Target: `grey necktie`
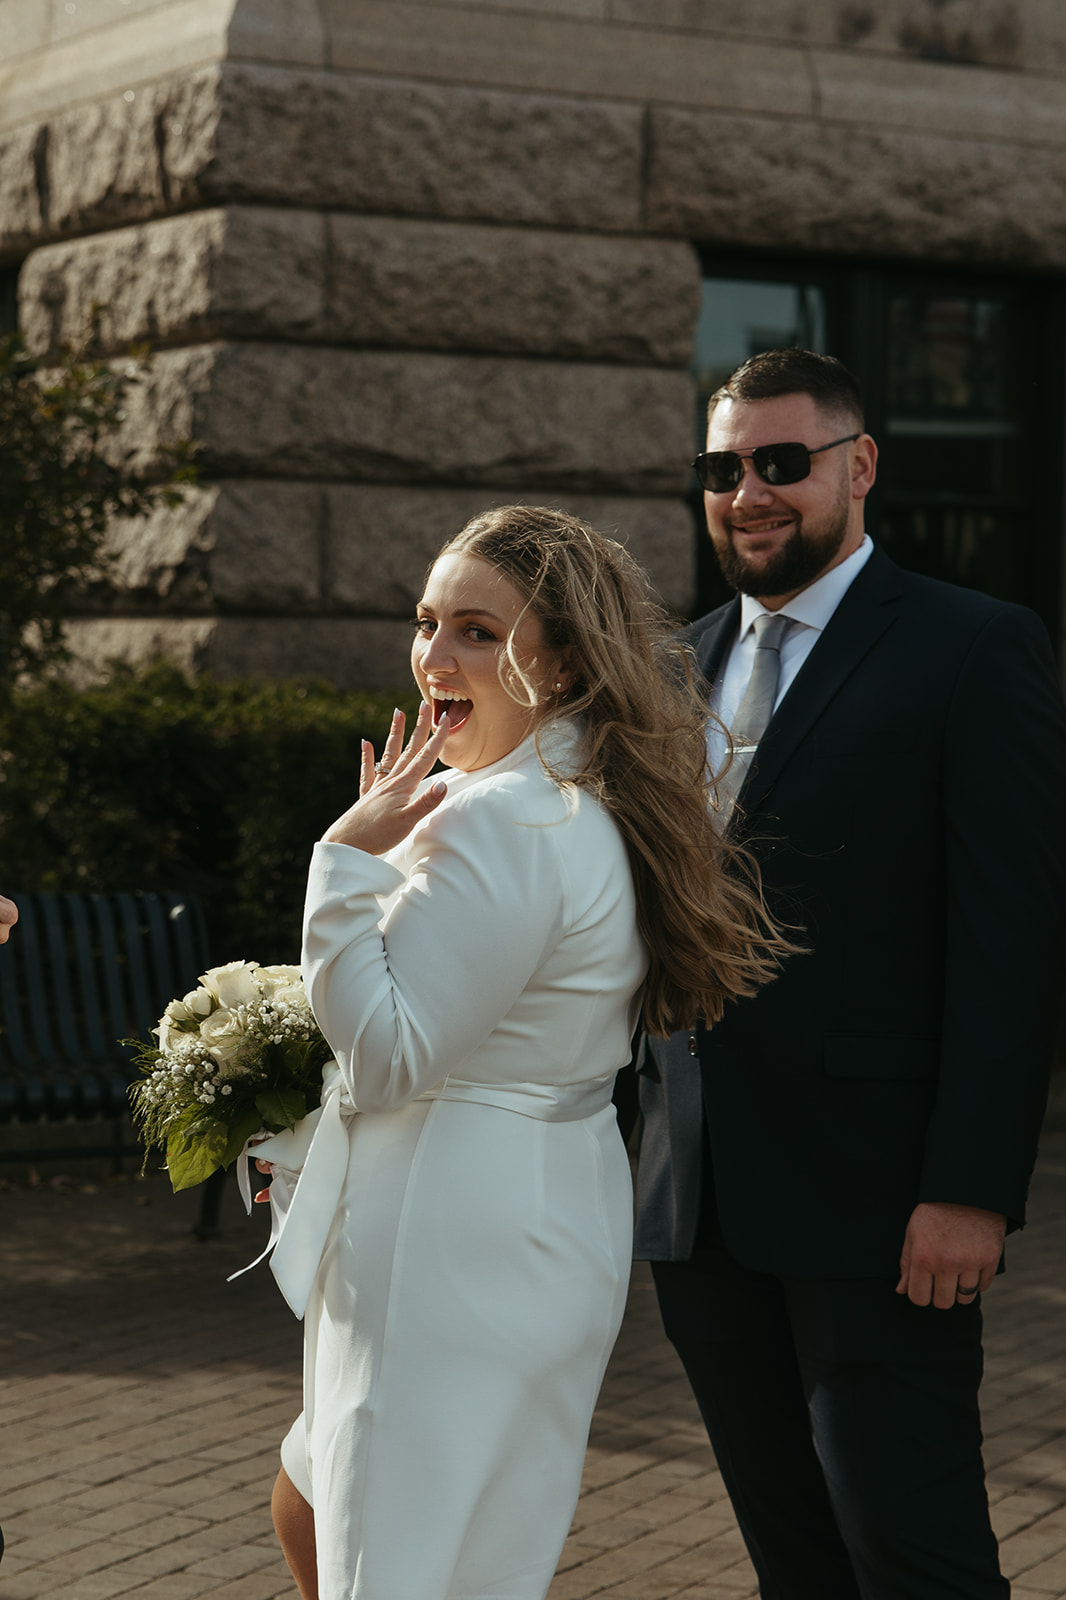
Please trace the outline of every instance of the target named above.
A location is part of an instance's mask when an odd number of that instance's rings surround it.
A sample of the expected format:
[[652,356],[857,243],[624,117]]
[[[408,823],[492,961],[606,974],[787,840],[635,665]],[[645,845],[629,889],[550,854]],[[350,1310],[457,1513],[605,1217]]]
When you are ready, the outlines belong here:
[[752,673],[732,724],[733,760],[718,787],[719,811],[728,814],[745,779],[756,749],[773,714],[780,677],[780,649],[791,619],[780,614],[762,613],[753,623],[756,641]]

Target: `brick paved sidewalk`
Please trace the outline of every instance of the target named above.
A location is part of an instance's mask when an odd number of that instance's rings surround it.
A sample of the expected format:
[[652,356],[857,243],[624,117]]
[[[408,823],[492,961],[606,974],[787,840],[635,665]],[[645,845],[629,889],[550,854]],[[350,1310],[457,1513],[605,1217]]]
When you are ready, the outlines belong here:
[[[228,1287],[224,1275],[250,1258],[266,1218],[245,1222],[233,1191],[228,1195],[224,1237],[203,1247],[189,1236],[197,1197],[171,1197],[163,1179],[149,1182],[0,1193],[0,1514],[10,1546],[0,1570],[0,1600],[292,1600],[295,1592],[274,1543],[266,1508],[280,1437],[299,1404],[299,1330],[263,1269]],[[579,1509],[551,1600],[609,1595],[619,1600],[742,1600],[755,1595],[752,1575],[705,1438],[672,1353],[663,1341],[647,1274],[637,1269],[625,1326],[598,1407]],[[987,1453],[996,1523],[1017,1600],[1066,1600],[1066,1135],[1047,1138],[1034,1191],[1034,1226],[1010,1250],[1010,1275],[988,1298]]]

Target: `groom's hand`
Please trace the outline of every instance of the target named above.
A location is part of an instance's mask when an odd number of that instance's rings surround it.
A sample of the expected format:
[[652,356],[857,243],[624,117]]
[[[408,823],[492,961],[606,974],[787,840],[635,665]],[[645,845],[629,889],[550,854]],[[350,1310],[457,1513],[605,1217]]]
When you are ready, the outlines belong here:
[[895,1292],[906,1295],[915,1304],[946,1309],[956,1304],[971,1304],[976,1293],[990,1288],[1002,1253],[1007,1219],[1001,1214],[969,1206],[946,1203],[921,1203],[915,1208],[909,1221],[901,1256],[901,1276]]

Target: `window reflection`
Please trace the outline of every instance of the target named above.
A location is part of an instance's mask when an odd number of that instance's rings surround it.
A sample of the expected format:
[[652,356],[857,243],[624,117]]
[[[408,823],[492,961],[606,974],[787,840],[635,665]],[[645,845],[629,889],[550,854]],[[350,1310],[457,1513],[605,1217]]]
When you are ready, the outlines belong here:
[[889,408],[900,431],[907,430],[908,419],[933,411],[987,428],[1001,421],[1009,409],[1006,307],[1001,299],[895,293],[889,303]]
[[1025,516],[1015,511],[928,505],[902,506],[890,504],[875,520],[869,531],[905,569],[955,583],[979,588],[1004,598],[1030,600],[1031,541],[1026,538]]
[[895,291],[887,298],[888,366],[886,405],[886,468],[892,489],[938,496],[1009,496],[1017,492],[1020,464],[1018,444],[1016,344],[1012,337],[1015,308],[1005,297]]
[[702,306],[696,332],[692,367],[694,372],[702,411],[710,395],[749,357],[764,350],[785,346],[795,346],[822,351],[826,348],[826,315],[823,291],[816,286],[802,283],[754,281],[711,277],[704,278]]

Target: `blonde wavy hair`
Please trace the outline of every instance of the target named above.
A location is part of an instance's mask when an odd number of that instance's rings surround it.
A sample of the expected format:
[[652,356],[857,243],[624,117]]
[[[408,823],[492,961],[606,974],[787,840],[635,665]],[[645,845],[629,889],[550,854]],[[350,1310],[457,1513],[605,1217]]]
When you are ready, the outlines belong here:
[[719,1019],[727,1000],[749,996],[775,975],[783,956],[793,951],[765,908],[754,861],[717,831],[706,747],[707,711],[696,688],[692,657],[673,639],[674,627],[654,598],[643,570],[620,545],[577,518],[547,507],[507,506],[475,517],[440,553],[475,555],[503,573],[526,600],[526,611],[539,619],[547,651],[564,659],[572,677],[569,687],[545,701],[534,677],[537,661],[516,659],[513,629],[501,660],[501,680],[515,698],[535,709],[538,734],[559,716],[579,717],[586,731],[580,771],[549,771],[560,783],[571,782],[593,794],[612,815],[624,839],[634,880],[639,928],[651,955],[644,1000],[644,1026],[655,1036]]

